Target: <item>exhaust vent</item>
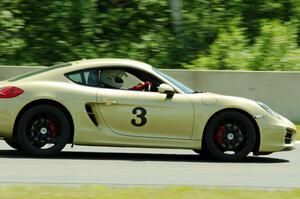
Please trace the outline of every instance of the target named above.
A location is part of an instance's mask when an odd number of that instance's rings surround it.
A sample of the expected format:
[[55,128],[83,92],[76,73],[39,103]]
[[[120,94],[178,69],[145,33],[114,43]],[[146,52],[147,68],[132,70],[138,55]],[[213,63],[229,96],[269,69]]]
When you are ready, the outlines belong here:
[[84,106],[86,107],[85,108],[88,115],[91,120],[95,125],[96,126],[98,126],[98,122],[97,121],[94,113],[91,107],[92,106],[88,104]]

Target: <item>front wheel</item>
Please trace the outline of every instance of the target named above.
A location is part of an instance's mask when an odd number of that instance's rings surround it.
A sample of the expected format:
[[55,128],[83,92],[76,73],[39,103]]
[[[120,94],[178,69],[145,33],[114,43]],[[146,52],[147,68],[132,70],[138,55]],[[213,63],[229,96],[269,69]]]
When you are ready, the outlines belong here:
[[237,161],[242,159],[246,157],[253,149],[255,145],[256,138],[256,134],[255,129],[250,119],[245,115],[239,112],[235,111],[227,111],[219,114],[212,119],[207,126],[205,143],[207,148],[211,155],[217,159],[224,161]]
[[12,148],[18,151],[21,151],[21,149],[20,145],[17,141],[9,140],[6,139],[4,140],[7,144],[8,145]]
[[21,117],[18,123],[17,128],[17,139],[20,146],[24,151],[32,155],[37,156],[53,156],[60,152],[64,148],[67,143],[69,139],[70,133],[70,126],[67,118],[65,114],[59,109],[53,106],[49,105],[38,105],[31,108],[24,113]]
[[202,148],[204,149],[194,149],[193,151],[198,154],[202,156],[206,156],[207,157],[211,156],[211,155],[208,150],[205,149],[207,148]]

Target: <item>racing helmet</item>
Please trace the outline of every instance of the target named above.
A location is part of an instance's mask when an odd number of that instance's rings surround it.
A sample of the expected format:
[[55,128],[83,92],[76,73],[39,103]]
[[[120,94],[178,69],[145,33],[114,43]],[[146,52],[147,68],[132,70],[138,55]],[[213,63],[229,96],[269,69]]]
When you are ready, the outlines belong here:
[[122,70],[105,70],[100,72],[100,82],[105,85],[104,86],[112,88],[120,89],[123,85],[124,84],[124,80],[122,78],[126,76],[126,73]]

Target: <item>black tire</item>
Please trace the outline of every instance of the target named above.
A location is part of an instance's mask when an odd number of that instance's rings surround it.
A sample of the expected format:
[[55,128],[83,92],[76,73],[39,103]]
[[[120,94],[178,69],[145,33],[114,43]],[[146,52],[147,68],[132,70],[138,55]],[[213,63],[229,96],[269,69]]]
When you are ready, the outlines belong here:
[[201,155],[201,150],[197,149],[194,149],[193,151],[198,154]]
[[206,129],[205,135],[205,145],[210,153],[213,157],[219,160],[226,161],[237,161],[242,159],[246,157],[253,149],[255,145],[256,139],[256,135],[255,128],[252,122],[247,116],[242,113],[235,111],[227,111],[219,114],[214,117],[209,123]]
[[204,149],[194,149],[193,151],[198,154],[202,156],[208,157],[206,156],[211,156],[211,155],[208,150],[207,151],[204,147]]
[[269,155],[273,153],[274,152],[259,152],[258,155]]
[[18,151],[21,151],[21,149],[20,145],[17,141],[9,140],[5,139],[5,142],[12,148]]
[[49,105],[38,105],[31,108],[24,113],[21,117],[18,123],[17,128],[17,139],[19,144],[23,151],[35,156],[55,156],[64,148],[68,141],[70,136],[70,125],[66,116],[61,110],[53,106]]

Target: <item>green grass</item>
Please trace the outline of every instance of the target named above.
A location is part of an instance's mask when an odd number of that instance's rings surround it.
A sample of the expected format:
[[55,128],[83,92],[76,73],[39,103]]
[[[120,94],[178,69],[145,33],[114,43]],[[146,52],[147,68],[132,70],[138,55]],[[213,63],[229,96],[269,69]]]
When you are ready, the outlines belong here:
[[81,198],[88,199],[94,199],[98,198],[105,199],[166,199],[195,199],[199,198],[204,199],[212,199],[216,198],[221,199],[226,199],[230,198],[239,199],[255,199],[259,198],[268,199],[280,199],[284,198],[293,199],[300,199],[300,189],[276,191],[266,190],[251,190],[229,189],[204,188],[190,187],[126,187],[124,188],[97,186],[52,186],[30,185],[23,185],[21,186],[0,186],[1,199],[22,199],[26,198],[35,199],[66,199],[73,198],[77,199]]

